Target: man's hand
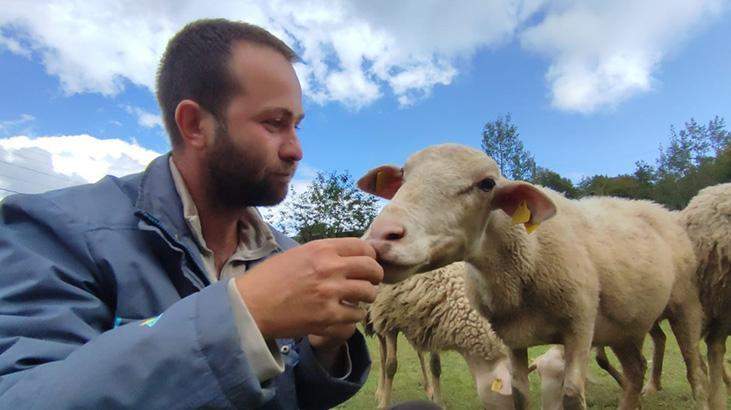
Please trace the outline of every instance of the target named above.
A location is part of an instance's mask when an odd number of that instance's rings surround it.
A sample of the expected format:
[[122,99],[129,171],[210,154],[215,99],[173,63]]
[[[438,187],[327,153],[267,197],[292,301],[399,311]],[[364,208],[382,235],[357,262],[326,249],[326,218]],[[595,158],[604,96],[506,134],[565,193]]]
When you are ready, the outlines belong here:
[[236,285],[259,329],[265,339],[314,335],[309,338],[315,349],[332,350],[350,337],[355,330],[355,324],[365,318],[365,311],[357,306],[358,302],[372,303],[376,295],[376,285],[383,279],[383,270],[377,262],[375,250],[364,241],[356,238],[339,238],[311,242],[268,259],[244,275],[236,278]]
[[336,373],[345,372],[345,370],[339,370],[335,367],[344,363],[344,355],[346,351],[344,347],[345,342],[352,336],[356,329],[356,324],[344,324],[342,325],[336,325],[329,328],[322,334],[310,334],[308,337],[310,343],[317,358],[321,365],[331,373]]

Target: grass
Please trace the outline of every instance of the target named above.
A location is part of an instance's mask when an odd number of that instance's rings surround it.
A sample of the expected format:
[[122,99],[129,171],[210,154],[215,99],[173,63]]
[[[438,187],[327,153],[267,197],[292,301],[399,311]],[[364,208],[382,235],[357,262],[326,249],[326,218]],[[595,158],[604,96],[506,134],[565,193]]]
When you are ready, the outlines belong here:
[[[663,390],[642,400],[642,409],[690,409],[695,407],[685,375],[685,367],[676,342],[665,322],[663,328],[668,338],[663,370]],[[442,353],[442,395],[447,407],[451,409],[483,409],[476,392],[474,382],[462,357],[453,352]],[[410,400],[427,400],[423,389],[418,358],[407,342],[400,335],[398,347],[398,371],[395,376],[392,403]],[[621,392],[615,381],[592,360],[590,367],[590,380],[587,384],[587,404],[590,409],[616,409]],[[377,404],[374,394],[380,369],[377,342],[369,337],[368,345],[374,363],[366,385],[352,398],[337,409],[368,410],[375,409]],[[530,375],[532,408],[540,408],[540,386],[538,377],[535,372]],[[544,346],[529,349],[531,359],[543,353],[549,347]],[[644,350],[646,358],[651,358],[651,343],[646,342]],[[619,368],[617,359],[609,352],[610,360]],[[727,407],[731,408],[731,396],[727,400]],[[701,343],[704,356],[706,350]],[[726,348],[731,349],[731,341]],[[646,379],[650,376],[647,372]]]

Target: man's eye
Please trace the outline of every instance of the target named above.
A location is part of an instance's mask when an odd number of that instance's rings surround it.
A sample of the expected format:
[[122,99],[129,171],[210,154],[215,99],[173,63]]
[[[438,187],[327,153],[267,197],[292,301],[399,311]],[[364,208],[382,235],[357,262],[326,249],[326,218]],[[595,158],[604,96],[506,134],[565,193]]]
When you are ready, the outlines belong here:
[[272,130],[276,130],[284,128],[286,125],[284,119],[275,118],[263,121],[263,123],[268,129]]
[[484,191],[490,191],[495,185],[495,181],[491,178],[486,178],[482,180],[477,184],[478,188]]

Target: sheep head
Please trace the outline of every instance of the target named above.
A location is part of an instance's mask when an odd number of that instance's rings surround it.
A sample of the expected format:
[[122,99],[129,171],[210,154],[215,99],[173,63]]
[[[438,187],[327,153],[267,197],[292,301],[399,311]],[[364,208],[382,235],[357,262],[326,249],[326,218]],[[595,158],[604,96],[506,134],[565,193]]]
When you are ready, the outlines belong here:
[[384,283],[395,283],[412,275],[435,269],[460,260],[464,260],[471,247],[480,240],[492,211],[499,211],[512,217],[514,222],[524,224],[528,232],[555,214],[555,207],[550,199],[531,184],[507,180],[502,177],[496,162],[484,153],[475,149],[455,144],[445,144],[430,147],[416,153],[409,158],[403,168],[387,165],[373,169],[358,181],[359,188],[372,194],[391,200],[373,222],[363,237],[375,247],[385,271]]

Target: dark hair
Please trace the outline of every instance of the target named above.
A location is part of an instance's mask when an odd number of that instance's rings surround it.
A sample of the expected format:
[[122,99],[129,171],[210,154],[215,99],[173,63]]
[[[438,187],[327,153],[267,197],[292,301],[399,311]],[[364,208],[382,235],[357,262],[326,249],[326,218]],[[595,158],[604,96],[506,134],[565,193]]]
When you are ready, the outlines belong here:
[[232,74],[228,65],[230,60],[232,47],[235,42],[244,41],[269,47],[279,52],[292,63],[298,60],[296,53],[282,41],[264,29],[255,25],[223,19],[202,19],[188,24],[170,40],[160,62],[157,75],[157,96],[164,122],[173,146],[178,146],[182,141],[175,119],[175,110],[181,100],[190,99],[195,101],[218,118],[222,117],[223,109],[233,95],[242,90]]

